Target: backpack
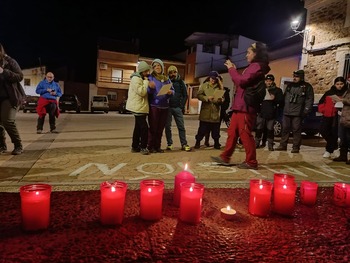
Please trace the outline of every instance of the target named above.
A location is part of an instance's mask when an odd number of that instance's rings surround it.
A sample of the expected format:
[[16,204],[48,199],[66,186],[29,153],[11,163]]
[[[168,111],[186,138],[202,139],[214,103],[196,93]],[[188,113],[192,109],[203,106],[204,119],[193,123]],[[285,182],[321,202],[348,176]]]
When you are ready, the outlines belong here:
[[257,86],[253,87],[248,87],[245,89],[244,96],[244,100],[247,106],[251,107],[258,111],[260,110],[260,105],[263,101],[265,97],[266,93],[266,86],[264,81],[260,81]]

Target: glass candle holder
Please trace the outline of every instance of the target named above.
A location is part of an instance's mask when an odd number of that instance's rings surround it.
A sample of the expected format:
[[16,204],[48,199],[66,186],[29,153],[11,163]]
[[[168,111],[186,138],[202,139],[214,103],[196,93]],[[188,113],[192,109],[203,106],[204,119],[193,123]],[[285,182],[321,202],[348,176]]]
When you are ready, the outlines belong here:
[[273,185],[272,182],[267,181],[265,180],[253,179],[251,180],[250,181],[250,190],[249,209],[249,213],[253,215],[264,217],[268,216],[270,212],[271,208],[271,198]]
[[316,202],[317,198],[318,184],[315,182],[306,181],[302,181],[301,183],[300,190],[300,200],[302,204],[307,205],[314,205]]
[[140,182],[140,218],[147,220],[157,220],[161,219],[162,215],[162,206],[164,187],[164,182],[161,180],[156,180],[148,179]]
[[289,182],[290,183],[282,184],[274,184],[273,201],[273,211],[279,214],[290,216],[293,214],[295,206],[295,201],[297,185],[298,184],[294,183],[293,184]]
[[333,201],[335,205],[343,207],[350,206],[350,185],[344,183],[338,182],[334,184],[334,190]]
[[295,183],[295,176],[287,174],[281,173],[275,173],[274,176],[274,184],[291,184]]
[[29,231],[41,230],[45,229],[49,226],[50,210],[50,199],[52,188],[52,186],[47,184],[31,184],[29,185],[25,185],[20,188],[21,206],[22,226],[24,230]]
[[191,183],[185,182],[181,184],[181,190],[179,218],[181,221],[192,224],[196,224],[200,222],[202,206],[202,201],[204,190],[204,185],[197,183]]
[[124,217],[124,213],[125,199],[127,188],[127,183],[119,181],[111,182],[105,182],[101,183],[100,188],[100,199],[101,197],[100,206],[100,220],[103,225],[117,225],[122,223]]
[[195,182],[195,178],[193,175],[193,174],[186,170],[183,170],[176,175],[174,181],[174,197],[173,201],[175,206],[179,206],[180,205],[181,187],[181,183],[186,182],[190,183],[194,183]]

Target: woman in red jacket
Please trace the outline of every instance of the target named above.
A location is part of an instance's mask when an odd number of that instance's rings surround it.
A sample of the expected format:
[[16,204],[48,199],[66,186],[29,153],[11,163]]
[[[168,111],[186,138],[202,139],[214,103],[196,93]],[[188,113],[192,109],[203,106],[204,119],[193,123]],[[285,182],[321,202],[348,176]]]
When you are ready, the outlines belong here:
[[231,122],[227,132],[228,136],[224,151],[217,157],[211,157],[214,161],[224,165],[230,165],[230,160],[237,144],[238,138],[240,138],[245,149],[246,155],[245,161],[237,166],[238,168],[245,169],[258,169],[258,163],[256,159],[256,151],[255,142],[252,131],[256,118],[257,113],[255,108],[246,105],[244,98],[245,89],[249,87],[256,87],[260,81],[264,80],[265,75],[270,71],[268,55],[266,45],[260,42],[257,42],[248,47],[246,57],[247,61],[249,65],[242,73],[238,72],[235,65],[230,60],[226,60],[225,65],[228,69],[228,71],[235,86],[236,90],[233,100],[232,106],[233,114],[231,118]]

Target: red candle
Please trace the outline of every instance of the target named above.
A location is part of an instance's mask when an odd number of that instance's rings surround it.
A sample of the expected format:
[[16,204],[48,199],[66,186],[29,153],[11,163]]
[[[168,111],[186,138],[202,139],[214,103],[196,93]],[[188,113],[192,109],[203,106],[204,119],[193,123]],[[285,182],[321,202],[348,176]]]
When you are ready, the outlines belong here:
[[179,173],[175,176],[174,183],[174,197],[173,202],[174,200],[174,205],[179,206],[180,204],[181,189],[180,184],[184,182],[194,183],[195,182],[195,178],[191,172],[187,171],[187,165],[186,163],[184,170]]
[[180,220],[187,223],[195,224],[200,222],[202,206],[202,200],[204,189],[204,185],[197,183],[189,183],[185,182],[181,184],[181,191],[179,215]]
[[154,180],[148,179],[150,180],[144,180],[140,182],[140,218],[147,220],[157,220],[161,219],[162,215],[162,204],[164,188],[164,182],[160,180]]
[[101,195],[100,214],[100,219],[102,224],[107,225],[114,225],[121,224],[123,220],[124,214],[125,194],[126,196],[127,184],[120,181],[116,181],[112,183],[106,182],[101,183],[100,188]]
[[302,204],[309,205],[314,205],[316,202],[317,196],[318,184],[315,182],[306,181],[302,181],[301,183],[300,192],[300,199]]
[[350,185],[343,183],[338,182],[334,184],[334,192],[333,201],[335,205],[343,207],[348,206],[350,206]]
[[46,229],[49,225],[50,203],[50,197],[52,189],[51,185],[45,184],[33,184],[20,187],[21,204],[22,226],[24,230],[30,231]]
[[295,182],[295,177],[292,175],[280,173],[275,173],[274,176],[274,184],[294,184]]
[[250,181],[250,191],[249,212],[253,215],[260,216],[264,217],[269,215],[271,207],[271,198],[272,188],[273,184],[271,182],[263,180],[253,179],[251,180]]
[[289,184],[278,184],[274,186],[274,211],[277,213],[284,215],[290,215],[294,212],[295,202],[295,196],[297,187],[296,183],[292,184],[291,183]]

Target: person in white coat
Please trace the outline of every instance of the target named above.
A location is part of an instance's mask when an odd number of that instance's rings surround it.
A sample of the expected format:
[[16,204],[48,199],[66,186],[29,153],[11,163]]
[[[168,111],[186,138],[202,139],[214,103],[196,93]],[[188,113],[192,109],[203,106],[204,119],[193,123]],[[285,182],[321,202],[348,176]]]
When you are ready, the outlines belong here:
[[149,155],[149,150],[147,149],[148,137],[148,131],[149,127],[147,121],[147,117],[149,113],[149,106],[147,89],[149,85],[148,77],[150,73],[150,66],[145,61],[141,61],[138,66],[137,71],[131,75],[131,81],[129,87],[128,94],[128,98],[126,104],[126,109],[132,112],[135,118],[135,123],[133,132],[132,143],[132,152],[139,152],[144,155]]

